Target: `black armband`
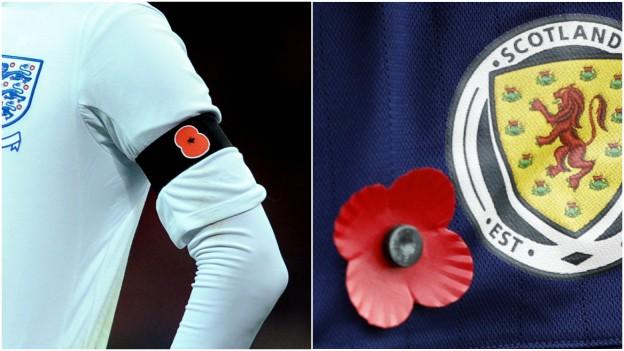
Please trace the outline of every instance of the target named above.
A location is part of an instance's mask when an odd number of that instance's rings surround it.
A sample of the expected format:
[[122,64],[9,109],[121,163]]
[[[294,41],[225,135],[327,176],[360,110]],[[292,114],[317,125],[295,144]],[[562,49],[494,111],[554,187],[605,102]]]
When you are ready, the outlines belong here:
[[198,162],[219,150],[232,145],[219,126],[213,115],[203,114],[195,117],[189,118],[157,139],[139,154],[136,160],[157,193],[169,182],[178,175]]

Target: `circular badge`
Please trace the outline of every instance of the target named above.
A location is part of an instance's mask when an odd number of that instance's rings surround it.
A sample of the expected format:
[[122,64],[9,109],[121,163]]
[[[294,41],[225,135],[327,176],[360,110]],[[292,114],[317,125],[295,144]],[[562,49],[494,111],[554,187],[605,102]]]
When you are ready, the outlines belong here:
[[535,273],[556,277],[568,278],[592,273],[620,264],[622,255],[621,155],[622,151],[621,106],[622,102],[621,77],[622,36],[620,23],[608,18],[586,15],[562,15],[538,20],[514,29],[497,39],[482,52],[467,70],[457,89],[450,112],[448,161],[465,206],[489,248],[505,260]]

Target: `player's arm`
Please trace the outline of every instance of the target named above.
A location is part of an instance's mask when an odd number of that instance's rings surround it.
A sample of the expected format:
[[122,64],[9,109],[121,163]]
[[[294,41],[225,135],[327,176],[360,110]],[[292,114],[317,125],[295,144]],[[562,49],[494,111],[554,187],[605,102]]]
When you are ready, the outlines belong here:
[[133,181],[142,178],[132,161],[136,161],[150,181],[157,196],[158,214],[172,241],[179,248],[186,247],[197,264],[195,283],[173,346],[190,348],[227,347],[248,347],[266,317],[285,287],[287,273],[272,231],[261,204],[266,195],[264,188],[257,183],[237,149],[229,143],[219,125],[221,112],[212,104],[207,87],[190,62],[181,39],[172,31],[163,15],[147,3],[107,3],[96,5],[90,15],[81,48],[78,99],[85,123],[96,140],[118,160],[120,168],[127,177],[129,191],[144,191],[143,183]]
[[279,254],[271,227],[261,206],[257,206],[251,210],[205,227],[192,237],[188,247],[190,253],[197,263],[197,272],[191,295],[182,320],[171,348],[249,348],[263,322],[286,286],[288,276],[283,262]]
[[271,227],[260,203],[265,197],[265,190],[257,184],[238,151],[229,142],[213,116],[206,114],[185,121],[162,136],[144,150],[136,159],[158,193],[157,210],[160,218],[178,248],[186,247],[197,263],[197,272],[191,295],[172,347],[177,348],[248,348],[260,327],[286,286],[288,275]]

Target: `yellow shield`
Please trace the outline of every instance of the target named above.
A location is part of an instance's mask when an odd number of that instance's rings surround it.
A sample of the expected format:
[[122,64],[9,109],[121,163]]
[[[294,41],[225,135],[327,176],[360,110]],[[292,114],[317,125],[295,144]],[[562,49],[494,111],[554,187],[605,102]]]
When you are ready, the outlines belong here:
[[[599,58],[556,61],[519,68],[510,71],[494,72],[490,80],[492,118],[499,149],[505,161],[504,170],[509,174],[515,195],[529,209],[553,227],[570,236],[578,237],[596,221],[611,207],[621,191],[622,116],[621,59]],[[564,93],[565,98],[558,98],[554,95],[559,91]],[[576,109],[570,101],[576,101]]]

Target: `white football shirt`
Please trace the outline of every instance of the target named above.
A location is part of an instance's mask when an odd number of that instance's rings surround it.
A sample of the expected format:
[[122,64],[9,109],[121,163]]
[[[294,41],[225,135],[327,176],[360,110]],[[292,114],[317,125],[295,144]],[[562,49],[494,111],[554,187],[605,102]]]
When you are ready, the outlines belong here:
[[[104,348],[107,342],[131,243],[150,184],[134,160],[142,150],[160,136],[190,116],[210,111],[220,119],[219,110],[212,105],[207,88],[190,63],[183,44],[159,11],[147,4],[47,3],[4,3],[2,24],[3,106],[2,150],[3,154],[3,286],[3,347],[8,348]],[[159,214],[174,243],[181,248],[189,241],[184,236],[187,230],[254,207],[265,197],[264,189],[255,183],[250,173],[221,175],[218,167],[210,170],[209,163],[217,164],[229,154],[238,153],[234,147],[219,151],[187,170],[186,181],[204,182],[195,192],[193,187],[164,188],[158,200]],[[228,183],[245,182],[246,195],[228,199],[235,188]],[[206,175],[217,177],[216,182],[206,182]],[[214,188],[204,190],[206,183]]]

